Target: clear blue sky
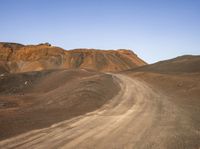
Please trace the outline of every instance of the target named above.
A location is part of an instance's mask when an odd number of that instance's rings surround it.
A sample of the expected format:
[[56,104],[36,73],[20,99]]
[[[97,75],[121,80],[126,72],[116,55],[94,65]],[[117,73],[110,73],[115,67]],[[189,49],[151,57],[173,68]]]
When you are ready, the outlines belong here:
[[147,62],[152,63],[157,61],[174,57],[185,54],[200,54],[200,0],[0,0],[0,41],[15,42],[25,44],[37,44],[43,42],[48,42],[66,49],[81,48],[115,49],[122,48],[126,48],[131,49]]

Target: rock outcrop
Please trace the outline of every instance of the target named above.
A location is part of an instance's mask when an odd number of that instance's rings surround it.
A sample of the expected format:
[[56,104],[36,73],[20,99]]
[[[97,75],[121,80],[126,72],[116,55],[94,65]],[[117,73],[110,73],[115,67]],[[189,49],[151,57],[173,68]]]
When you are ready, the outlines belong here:
[[6,72],[12,72],[10,73],[20,72],[37,71],[49,69],[58,69],[75,68],[79,68],[90,69],[98,71],[112,72],[121,71],[134,68],[136,67],[145,65],[146,63],[142,60],[134,53],[130,50],[123,49],[115,50],[108,50],[86,49],[81,49],[65,50],[58,47],[52,46],[48,43],[41,44],[37,45],[25,45],[13,43],[0,43],[0,68],[1,72],[5,71]]

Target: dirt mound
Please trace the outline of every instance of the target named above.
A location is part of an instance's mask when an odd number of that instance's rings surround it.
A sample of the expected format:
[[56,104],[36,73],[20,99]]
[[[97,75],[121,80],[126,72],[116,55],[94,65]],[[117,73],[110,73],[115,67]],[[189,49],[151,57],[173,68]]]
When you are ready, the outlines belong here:
[[53,70],[49,71],[32,72],[17,74],[9,74],[0,77],[0,123],[0,139],[2,139],[25,132],[30,130],[35,129],[46,127],[58,122],[71,118],[75,116],[81,115],[99,108],[104,104],[110,99],[117,94],[119,90],[119,86],[113,79],[111,75],[100,73],[84,70]]
[[8,72],[20,72],[37,71],[51,69],[75,68],[85,68],[100,71],[104,71],[113,72],[125,70],[134,68],[140,66],[142,66],[146,64],[144,61],[137,57],[137,55],[130,50],[123,49],[115,50],[107,50],[87,49],[83,49],[65,50],[61,48],[52,46],[48,43],[36,45],[27,45],[27,46],[19,44],[11,43],[0,43],[0,60],[4,62],[8,67]]
[[133,70],[130,71],[146,71],[150,72],[167,73],[189,73],[200,72],[200,56],[185,55],[183,56],[182,56],[172,59],[158,62],[153,64],[140,67]]

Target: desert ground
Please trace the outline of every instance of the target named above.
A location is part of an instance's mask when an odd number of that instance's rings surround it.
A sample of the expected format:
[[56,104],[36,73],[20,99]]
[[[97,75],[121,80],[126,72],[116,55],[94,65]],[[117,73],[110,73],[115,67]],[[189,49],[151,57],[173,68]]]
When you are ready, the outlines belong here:
[[[93,74],[89,77],[86,71],[84,78],[82,75],[79,83],[83,83],[84,87],[73,90],[77,94],[68,93],[68,86],[64,85],[53,90],[49,84],[51,91],[45,93],[45,95],[34,95],[34,93],[29,93],[28,90],[21,95],[4,95],[1,99],[1,103],[4,99],[4,104],[1,108],[1,138],[0,147],[3,148],[167,148],[174,149],[179,148],[192,149],[199,148],[200,144],[200,136],[199,127],[200,121],[199,117],[200,111],[199,98],[199,88],[200,74],[195,74],[190,76],[184,75],[177,78],[173,75],[167,78],[171,78],[171,84],[175,80],[179,79],[176,83],[183,82],[183,84],[173,84],[176,91],[171,94],[167,92],[173,88],[163,91],[163,88],[157,88],[160,82],[167,85],[165,81],[165,75],[147,74],[149,79],[155,78],[159,78],[157,84],[150,85],[146,81],[142,80],[137,74],[131,74],[136,76],[129,77],[128,75],[120,74]],[[183,92],[187,92],[187,84],[194,87],[186,94],[189,96],[182,97]],[[66,98],[69,96],[78,96],[73,98]],[[64,70],[56,73],[64,73]],[[98,84],[102,91],[102,93],[98,88]],[[84,100],[83,97],[90,97]],[[190,77],[195,78],[193,81]],[[187,82],[186,86],[183,85]]]
[[3,64],[0,79],[0,148],[5,149],[15,148],[22,149],[53,149],[57,148],[70,149],[153,149],[200,149],[200,61],[200,56],[183,56],[177,58],[148,65],[140,66],[126,70],[106,72],[83,68],[68,68],[23,72],[17,72],[13,73],[5,71]]

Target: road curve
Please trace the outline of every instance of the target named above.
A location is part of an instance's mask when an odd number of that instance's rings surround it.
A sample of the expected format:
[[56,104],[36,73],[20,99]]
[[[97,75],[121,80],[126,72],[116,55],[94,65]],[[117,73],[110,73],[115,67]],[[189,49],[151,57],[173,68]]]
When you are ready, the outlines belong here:
[[126,76],[118,74],[112,74],[114,79],[120,84],[121,88],[120,92],[117,95],[101,108],[93,112],[68,120],[55,124],[50,127],[32,131],[4,140],[0,142],[0,147],[5,149],[9,148],[32,149],[55,149],[59,148],[68,149],[113,149],[150,149],[148,148],[157,149],[178,149],[176,148],[185,149],[200,149],[200,132],[193,127],[192,122],[187,116],[183,114],[181,109],[170,102],[167,96],[153,89],[147,84],[144,82],[130,78]]

